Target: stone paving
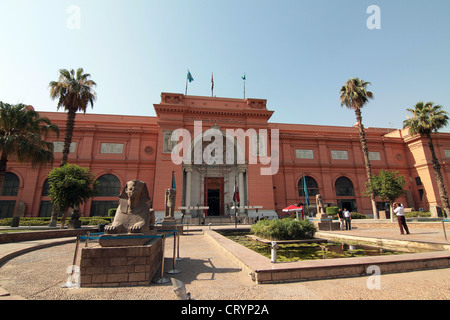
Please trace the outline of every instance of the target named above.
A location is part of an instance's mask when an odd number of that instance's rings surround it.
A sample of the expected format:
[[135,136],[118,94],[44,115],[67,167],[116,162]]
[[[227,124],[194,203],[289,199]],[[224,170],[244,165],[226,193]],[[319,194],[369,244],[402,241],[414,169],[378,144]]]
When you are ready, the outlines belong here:
[[[197,300],[380,300],[417,299],[450,300],[450,268],[387,274],[382,274],[375,284],[371,275],[345,278],[272,284],[256,284],[251,278],[247,270],[238,263],[208,235],[201,230],[181,236],[180,249],[180,257],[184,259],[175,265],[181,272],[177,274],[164,274],[168,278],[173,277],[184,282],[189,293]],[[0,258],[10,255],[0,267],[0,299],[59,300],[172,300],[176,299],[171,283],[161,284],[151,283],[147,286],[139,287],[108,288],[90,288],[70,289],[61,287],[68,277],[67,270],[72,264],[75,242],[66,243],[69,239],[53,239],[0,245]],[[335,231],[347,235],[372,236],[397,239],[412,238],[416,241],[434,241],[446,244],[442,229],[412,229],[411,235],[400,236],[396,228],[383,229],[365,228],[358,228],[348,231]],[[166,271],[172,268],[172,241],[169,237],[166,243]],[[10,254],[27,248],[32,245],[39,249],[15,256]],[[190,229],[208,229],[208,227],[193,227]]]

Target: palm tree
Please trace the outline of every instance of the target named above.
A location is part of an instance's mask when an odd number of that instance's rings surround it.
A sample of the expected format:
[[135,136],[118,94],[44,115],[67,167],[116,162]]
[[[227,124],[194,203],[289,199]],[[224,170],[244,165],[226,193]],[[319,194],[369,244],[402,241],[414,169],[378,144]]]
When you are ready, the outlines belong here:
[[11,105],[0,101],[0,149],[1,153],[0,160],[0,189],[2,191],[8,158],[12,156],[16,158],[18,162],[23,162],[30,161],[33,166],[40,165],[53,162],[53,143],[42,140],[42,136],[54,132],[59,136],[59,128],[51,122],[47,117],[41,117],[31,106],[27,106],[23,104]]
[[432,102],[425,103],[421,101],[416,104],[413,109],[409,108],[406,110],[413,115],[403,122],[403,128],[409,128],[409,134],[414,135],[418,134],[422,137],[426,137],[428,141],[428,145],[430,149],[432,158],[432,164],[436,179],[441,202],[447,217],[450,212],[449,202],[444,183],[440,165],[435,152],[432,137],[433,132],[437,133],[439,129],[446,127],[449,120],[448,112],[444,111],[442,106],[436,105]]
[[[341,107],[345,106],[350,109],[354,110],[356,115],[358,131],[366,170],[367,180],[370,185],[372,178],[371,168],[367,144],[365,136],[365,130],[362,121],[361,108],[371,99],[373,99],[373,94],[365,88],[371,83],[357,78],[350,78],[340,90],[340,95]],[[375,196],[372,192],[370,195],[373,213],[375,219],[378,219],[378,213],[375,200]]]
[[53,100],[58,99],[57,109],[63,107],[67,114],[66,129],[63,152],[61,163],[61,167],[67,163],[75,122],[76,112],[81,111],[85,112],[89,103],[90,103],[92,109],[97,96],[93,88],[97,85],[94,81],[90,79],[91,75],[83,72],[85,71],[81,67],[75,72],[73,69],[69,71],[65,69],[59,70],[60,75],[58,81],[52,81],[49,83],[50,91],[50,96]]

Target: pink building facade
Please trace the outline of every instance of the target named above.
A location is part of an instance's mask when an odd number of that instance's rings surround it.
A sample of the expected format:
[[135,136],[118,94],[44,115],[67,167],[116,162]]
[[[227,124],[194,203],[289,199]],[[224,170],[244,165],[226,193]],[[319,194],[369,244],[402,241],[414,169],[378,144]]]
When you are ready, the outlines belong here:
[[[83,216],[107,215],[107,209],[117,207],[117,196],[128,180],[138,179],[147,183],[157,217],[163,217],[165,188],[171,188],[174,175],[177,192],[177,216],[183,212],[192,216],[229,216],[235,214],[234,203],[237,193],[240,200],[240,215],[256,216],[256,207],[259,215],[274,217],[283,215],[282,208],[305,201],[304,184],[306,182],[311,212],[315,212],[315,195],[321,193],[325,205],[337,205],[368,215],[372,214],[370,199],[364,195],[366,175],[357,128],[348,127],[271,123],[270,119],[274,111],[269,110],[265,99],[240,99],[194,96],[172,93],[162,93],[160,102],[154,105],[156,116],[136,116],[85,114],[77,115],[69,162],[89,168],[100,183],[97,196],[80,207]],[[383,169],[398,171],[406,179],[405,196],[399,199],[406,207],[428,211],[441,206],[427,141],[416,136],[410,137],[407,131],[383,128],[365,128],[373,174]],[[0,217],[11,217],[19,200],[26,204],[25,216],[48,216],[51,210],[46,181],[48,173],[60,163],[66,116],[63,112],[39,112],[61,128],[60,139],[53,136],[46,139],[55,145],[55,161],[53,165],[33,168],[27,163],[19,164],[12,159],[8,162],[6,182],[0,200]],[[446,186],[450,186],[450,133],[441,133],[433,139]],[[384,209],[384,203],[378,199],[380,209]],[[199,206],[210,207],[204,211],[198,210]]]

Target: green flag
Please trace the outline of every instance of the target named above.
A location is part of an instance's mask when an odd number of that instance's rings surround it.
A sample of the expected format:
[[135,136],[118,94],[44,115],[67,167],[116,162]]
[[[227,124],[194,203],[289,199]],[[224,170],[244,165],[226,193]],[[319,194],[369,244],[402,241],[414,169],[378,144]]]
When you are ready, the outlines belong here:
[[190,82],[194,81],[194,77],[193,79],[192,75],[188,69],[187,78],[187,80]]

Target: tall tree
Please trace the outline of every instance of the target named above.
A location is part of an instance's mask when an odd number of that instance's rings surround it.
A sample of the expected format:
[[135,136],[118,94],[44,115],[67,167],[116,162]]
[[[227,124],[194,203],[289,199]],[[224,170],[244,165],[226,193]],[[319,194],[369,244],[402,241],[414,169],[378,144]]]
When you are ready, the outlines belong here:
[[403,126],[405,128],[409,128],[409,134],[414,135],[418,134],[422,137],[427,138],[432,158],[432,164],[434,171],[441,202],[445,212],[444,214],[448,216],[450,212],[449,202],[439,162],[435,152],[432,137],[432,133],[437,133],[439,129],[441,129],[447,126],[449,119],[448,113],[444,111],[442,106],[436,105],[432,102],[425,103],[421,100],[413,108],[408,108],[407,111],[412,114],[404,121]]
[[373,175],[370,185],[367,181],[366,187],[369,194],[373,193],[377,196],[382,200],[387,200],[390,204],[390,218],[392,222],[394,221],[393,216],[393,204],[395,200],[404,194],[404,189],[405,181],[403,176],[399,176],[397,171],[381,170],[378,175]]
[[75,72],[72,68],[70,71],[63,69],[59,70],[60,75],[58,81],[52,81],[49,83],[50,91],[50,96],[53,100],[58,99],[57,110],[62,107],[67,113],[66,129],[62,159],[60,166],[64,166],[67,162],[74,129],[76,114],[79,110],[85,112],[89,103],[93,109],[94,102],[96,99],[96,94],[94,90],[96,83],[90,79],[91,75],[83,72],[85,71],[81,67]]
[[[366,138],[365,137],[365,130],[362,121],[361,108],[371,99],[373,99],[373,93],[367,90],[366,88],[370,83],[357,78],[351,78],[341,87],[340,94],[341,107],[345,106],[350,109],[354,110],[356,116],[359,135],[366,172],[368,182],[370,185],[372,178],[371,167],[369,159],[369,155]],[[374,218],[378,220],[378,213],[375,200],[375,196],[372,192],[370,196]]]
[[10,156],[15,157],[18,162],[31,162],[32,166],[40,165],[53,162],[53,143],[43,140],[44,136],[52,132],[59,134],[59,128],[51,122],[47,117],[41,117],[31,106],[27,106],[23,104],[11,105],[0,101],[0,149],[1,153],[0,160],[0,192],[3,186],[7,163]]

